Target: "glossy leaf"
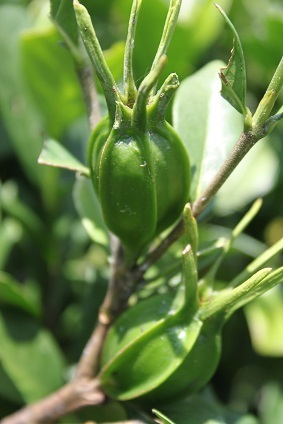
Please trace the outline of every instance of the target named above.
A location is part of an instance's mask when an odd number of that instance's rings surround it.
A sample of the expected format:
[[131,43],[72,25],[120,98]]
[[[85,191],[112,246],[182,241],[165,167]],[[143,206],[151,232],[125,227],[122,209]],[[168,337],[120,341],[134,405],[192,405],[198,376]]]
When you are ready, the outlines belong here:
[[[8,310],[0,314],[0,337],[1,341],[0,358],[3,368],[11,381],[26,402],[33,402],[45,396],[61,386],[63,382],[63,373],[64,361],[57,345],[50,333],[45,330],[40,330],[38,324],[32,319],[26,315],[17,311]],[[19,326],[19,319],[22,324]]]
[[106,247],[109,243],[109,238],[108,231],[104,223],[101,210],[100,205],[94,190],[92,183],[89,179],[78,175],[74,187],[73,194],[75,206],[81,219],[83,225],[91,240]]
[[246,113],[246,72],[244,56],[239,36],[234,26],[222,8],[218,4],[216,6],[222,15],[232,31],[234,38],[233,47],[228,65],[222,69],[221,67],[220,75],[222,86],[221,94],[238,112],[245,115]]
[[89,176],[89,169],[67,150],[63,145],[52,139],[47,139],[44,143],[43,149],[39,157],[38,162],[41,164],[46,165],[68,169],[72,171],[76,171],[86,176]]
[[222,164],[239,137],[243,128],[243,121],[241,115],[230,106],[220,95],[220,82],[218,76],[218,71],[224,64],[219,61],[213,61],[208,64],[191,76],[185,79],[181,84],[175,96],[173,107],[173,121],[174,127],[183,141],[190,157],[192,180],[190,200],[194,201],[208,185]]

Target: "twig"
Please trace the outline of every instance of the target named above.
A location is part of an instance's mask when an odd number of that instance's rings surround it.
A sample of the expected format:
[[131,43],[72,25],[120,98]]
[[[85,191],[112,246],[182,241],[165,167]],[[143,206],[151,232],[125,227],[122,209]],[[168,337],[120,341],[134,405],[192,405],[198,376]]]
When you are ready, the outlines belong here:
[[95,376],[98,369],[101,351],[109,326],[118,313],[120,308],[119,303],[120,282],[126,272],[123,266],[123,259],[121,243],[116,237],[111,236],[111,247],[110,278],[107,292],[99,313],[98,319],[98,323],[84,349],[77,367],[77,372],[76,374],[77,378],[92,378]]
[[[236,167],[258,140],[264,136],[264,133],[248,131],[242,133],[234,148],[217,173],[209,185],[200,196],[193,204],[192,211],[195,218],[198,218],[225,182]],[[136,270],[136,274],[137,278],[141,277],[151,265],[157,261],[168,249],[184,232],[184,223],[182,218],[176,225],[168,236],[153,250],[148,254],[144,261]]]
[[27,406],[15,413],[7,417],[0,421],[1,424],[49,424],[56,421],[61,417],[84,406],[97,405],[103,403],[105,399],[105,396],[101,390],[97,380],[77,380],[77,378],[49,396],[38,402]]

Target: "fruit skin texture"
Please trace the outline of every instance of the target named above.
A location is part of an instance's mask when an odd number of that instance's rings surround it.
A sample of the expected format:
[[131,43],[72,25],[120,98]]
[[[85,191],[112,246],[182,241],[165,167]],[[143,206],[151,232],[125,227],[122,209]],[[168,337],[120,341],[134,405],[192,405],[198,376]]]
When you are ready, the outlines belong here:
[[221,355],[221,333],[222,323],[218,321],[204,322],[195,314],[183,316],[175,309],[170,296],[162,295],[144,301],[132,308],[121,316],[111,329],[107,337],[102,358],[101,382],[105,391],[110,397],[120,400],[132,400],[139,403],[153,406],[168,399],[193,393],[205,386],[216,370]]
[[182,142],[174,130],[163,118],[160,123],[156,121],[154,108],[147,111],[147,129],[141,129],[132,123],[133,110],[120,103],[117,118],[112,128],[109,128],[109,121],[107,117],[103,119],[95,130],[90,141],[89,150],[89,163],[93,184],[100,201],[105,222],[111,232],[119,237],[128,250],[139,253],[144,246],[178,219],[189,196],[190,178],[190,165],[188,156]]
[[[111,327],[106,338],[102,354],[100,371],[98,377],[105,392],[109,397],[123,401],[130,401],[152,407],[175,397],[180,397],[195,393],[206,385],[216,370],[221,355],[221,332],[225,323],[235,311],[277,284],[282,281],[282,269],[272,272],[270,268],[265,268],[257,272],[243,283],[233,288],[227,288],[211,293],[208,298],[200,298],[195,253],[189,244],[183,252],[183,265],[184,283],[179,287],[175,297],[170,293],[154,296],[138,303],[122,314]],[[194,239],[193,227],[188,238]],[[191,220],[191,226],[196,225],[195,221]]]

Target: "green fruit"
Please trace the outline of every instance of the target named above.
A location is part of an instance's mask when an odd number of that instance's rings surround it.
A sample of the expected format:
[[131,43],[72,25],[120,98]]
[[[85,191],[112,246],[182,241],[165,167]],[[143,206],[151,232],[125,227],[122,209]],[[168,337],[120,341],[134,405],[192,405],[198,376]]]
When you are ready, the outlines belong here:
[[124,58],[124,91],[120,92],[106,63],[86,9],[75,0],[74,4],[76,16],[84,44],[103,88],[109,113],[94,130],[89,143],[88,160],[92,181],[100,202],[104,219],[109,230],[119,237],[126,248],[128,256],[135,259],[152,239],[174,223],[181,215],[184,205],[189,200],[190,177],[190,165],[187,152],[176,132],[165,120],[165,116],[168,104],[179,84],[176,74],[170,75],[156,94],[156,85],[165,64],[166,58],[164,54],[169,44],[181,4],[180,0],[171,2],[160,46],[150,72],[136,89],[133,77],[132,62],[132,55],[136,22],[142,0],[133,0],[133,2]]
[[189,279],[185,285],[185,297],[183,286],[175,296],[167,294],[155,296],[139,303],[120,316],[110,330],[106,339],[102,356],[102,367],[99,378],[104,389],[109,396],[121,400],[129,400],[139,398],[151,393],[166,382],[183,363],[187,355],[191,351],[197,340],[203,325],[197,314],[198,304],[196,286],[196,275],[192,250],[187,248],[184,254],[184,263]]
[[264,269],[258,272],[239,287],[232,289],[226,289],[214,294],[204,303],[200,303],[198,297],[197,277],[194,254],[188,245],[183,254],[184,264],[184,286],[173,300],[169,294],[158,295],[137,304],[121,315],[110,329],[105,341],[99,377],[103,388],[109,397],[124,401],[134,401],[152,406],[158,402],[163,402],[169,399],[194,393],[206,385],[216,370],[221,352],[221,332],[224,324],[235,310],[257,297],[281,281],[282,277],[282,269],[270,274],[271,269]]

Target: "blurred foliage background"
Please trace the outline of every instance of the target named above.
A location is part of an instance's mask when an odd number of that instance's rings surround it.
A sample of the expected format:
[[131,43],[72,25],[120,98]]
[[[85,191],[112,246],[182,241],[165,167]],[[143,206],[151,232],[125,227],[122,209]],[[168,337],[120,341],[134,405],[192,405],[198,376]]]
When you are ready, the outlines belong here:
[[[73,368],[96,321],[97,311],[105,292],[108,278],[108,246],[104,231],[95,234],[93,244],[79,216],[80,183],[71,172],[39,165],[37,161],[45,138],[51,137],[60,142],[84,163],[89,134],[88,123],[83,98],[71,57],[49,17],[49,2],[45,0],[0,0],[0,266],[0,418],[26,404],[38,400],[62,385],[72,374]],[[224,329],[222,361],[211,385],[218,400],[240,414],[253,413],[262,424],[283,423],[283,288],[278,288],[235,315]],[[255,156],[250,156],[234,178],[224,186],[209,214],[210,224],[203,227],[203,238],[216,239],[234,227],[255,197],[264,196],[263,208],[224,263],[219,280],[235,276],[254,257],[283,236],[283,128],[281,122]],[[282,55],[283,23],[283,3],[279,0],[219,0],[221,7],[226,11],[239,33],[243,46],[247,67],[249,108],[253,111],[264,92]],[[179,22],[169,50],[167,72],[177,72],[181,81],[213,59],[228,60],[232,46],[231,34],[211,0],[184,0]],[[116,80],[121,80],[123,52],[131,0],[85,0],[107,60]],[[159,41],[169,1],[163,0],[144,0],[138,25],[134,56],[135,77],[138,82],[149,69]],[[122,407],[114,403],[94,410],[89,408],[77,415],[68,417],[65,422],[76,422],[92,418],[99,422],[126,417]],[[283,92],[277,105],[283,103]]]

